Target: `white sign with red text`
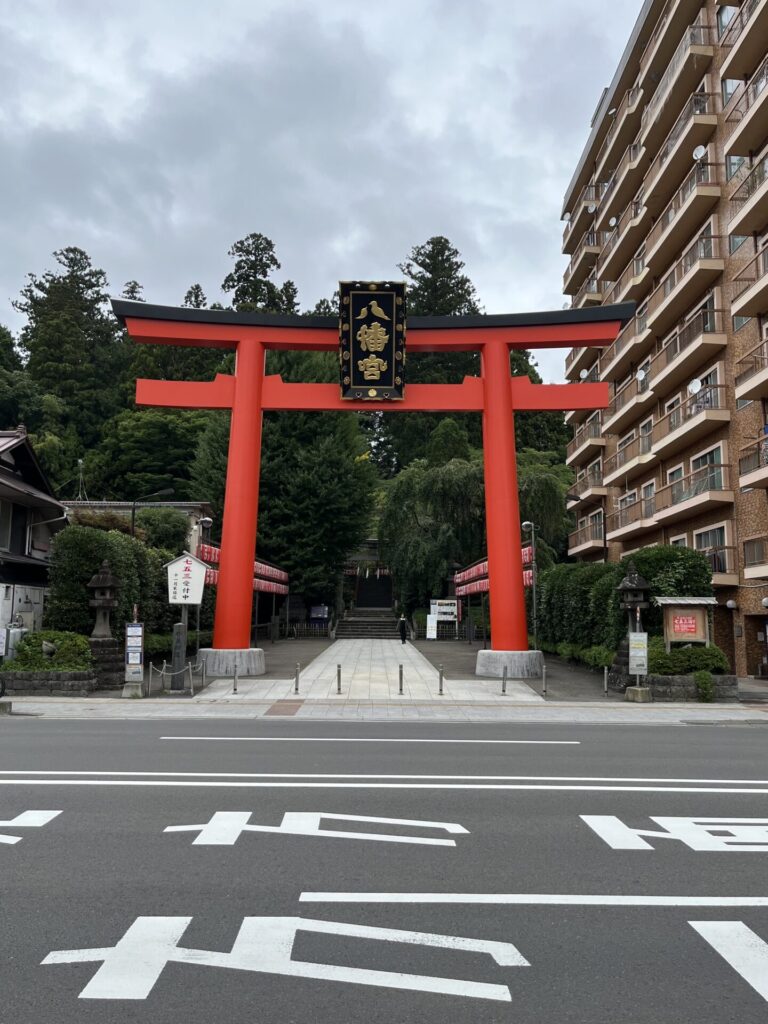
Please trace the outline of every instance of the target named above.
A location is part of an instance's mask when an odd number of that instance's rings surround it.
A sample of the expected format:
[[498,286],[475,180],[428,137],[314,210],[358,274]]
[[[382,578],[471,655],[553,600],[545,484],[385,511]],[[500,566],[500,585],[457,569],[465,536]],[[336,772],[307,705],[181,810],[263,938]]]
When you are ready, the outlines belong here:
[[167,563],[169,603],[199,605],[202,601],[207,568],[204,562],[187,552],[183,552],[179,557]]

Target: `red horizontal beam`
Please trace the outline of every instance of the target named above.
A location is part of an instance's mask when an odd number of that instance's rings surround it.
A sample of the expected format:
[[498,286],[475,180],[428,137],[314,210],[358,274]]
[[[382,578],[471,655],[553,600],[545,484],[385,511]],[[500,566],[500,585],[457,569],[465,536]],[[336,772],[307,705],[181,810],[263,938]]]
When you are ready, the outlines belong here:
[[[606,347],[614,341],[623,325],[618,321],[553,325],[456,328],[410,328],[406,345],[411,352],[430,352],[443,350],[464,351],[478,351],[488,344],[504,344],[520,349],[592,347]],[[338,331],[326,328],[275,326],[253,326],[238,324],[215,324],[144,319],[127,317],[126,326],[131,337],[138,342],[181,346],[235,349],[240,342],[259,341],[267,348],[319,351],[337,351],[339,346]]]
[[370,401],[341,399],[339,384],[325,384],[285,383],[279,375],[265,376],[262,399],[264,410],[347,411],[376,411],[399,412],[430,411],[481,411],[483,407],[483,387],[481,378],[466,377],[462,384],[411,384],[407,385],[404,399],[392,401]]
[[140,405],[192,409],[228,409],[232,407],[234,396],[234,376],[217,374],[213,382],[171,381],[138,379],[136,383],[136,404]]

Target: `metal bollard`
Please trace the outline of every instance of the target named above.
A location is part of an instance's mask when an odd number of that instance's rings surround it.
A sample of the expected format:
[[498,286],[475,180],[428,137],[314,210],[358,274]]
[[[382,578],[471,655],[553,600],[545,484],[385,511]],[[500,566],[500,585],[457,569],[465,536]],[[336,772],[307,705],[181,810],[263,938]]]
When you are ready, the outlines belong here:
[[604,678],[603,682],[604,692],[604,696],[607,697],[608,695],[608,668],[606,665],[604,668]]
[[403,665],[399,663],[399,689],[398,691],[400,695],[403,695]]
[[203,660],[202,667],[201,689],[204,689],[206,685],[206,664]]
[[234,669],[233,686],[233,693],[235,694],[239,691],[237,690],[238,676],[237,668],[236,665]]
[[444,667],[442,664],[438,666],[439,674],[439,689],[438,691],[439,695],[443,695],[443,683]]
[[341,677],[341,665],[337,663],[337,694],[341,694],[342,690]]
[[187,667],[189,671],[190,685],[191,696],[194,697],[194,685],[192,665],[190,662]]
[[507,664],[503,665],[502,682],[502,695],[506,695],[507,687],[507,677],[508,669]]
[[547,669],[545,663],[542,668],[542,693],[544,697],[547,693]]
[[296,662],[295,678],[294,693],[297,694],[299,693],[299,687],[301,666],[300,663]]

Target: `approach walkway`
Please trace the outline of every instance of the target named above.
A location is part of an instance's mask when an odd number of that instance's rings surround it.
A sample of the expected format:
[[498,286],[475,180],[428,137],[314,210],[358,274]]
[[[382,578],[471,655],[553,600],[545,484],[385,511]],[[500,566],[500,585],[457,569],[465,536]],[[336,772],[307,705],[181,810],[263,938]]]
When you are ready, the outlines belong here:
[[[399,703],[432,701],[457,702],[498,702],[501,692],[501,680],[479,679],[444,679],[442,698],[439,692],[439,673],[436,667],[411,644],[389,639],[350,639],[336,641],[320,653],[307,665],[301,667],[298,697],[303,701],[326,700],[361,702],[395,701]],[[215,679],[194,700],[199,703],[224,701],[287,700],[295,698],[295,678],[271,679],[256,677],[239,680],[237,695],[233,691],[233,680],[229,678]],[[543,698],[521,680],[509,680],[507,686],[507,699],[519,703],[544,703]],[[337,668],[341,665],[342,694],[337,695]],[[399,667],[403,665],[403,694],[399,695]]]

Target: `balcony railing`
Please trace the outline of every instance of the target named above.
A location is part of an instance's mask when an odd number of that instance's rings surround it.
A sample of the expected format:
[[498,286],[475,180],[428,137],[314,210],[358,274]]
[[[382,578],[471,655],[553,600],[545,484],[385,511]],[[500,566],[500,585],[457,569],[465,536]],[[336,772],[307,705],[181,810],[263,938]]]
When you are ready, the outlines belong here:
[[658,489],[656,495],[656,509],[660,511],[683,503],[711,491],[729,491],[730,466],[726,464],[709,464]]
[[639,395],[647,393],[649,389],[649,380],[647,374],[641,378],[633,377],[627,385],[615,395],[604,414],[606,422],[630,401]]
[[751,568],[756,566],[768,564],[768,535],[763,537],[755,538],[744,542],[743,547],[745,568]]
[[598,465],[589,468],[586,472],[577,475],[576,486],[576,490],[579,495],[583,495],[585,492],[594,487],[602,486],[602,466]]
[[700,260],[707,259],[717,259],[720,255],[720,236],[702,235],[694,241],[678,260],[650,296],[648,304],[649,315],[653,314],[658,308],[672,293],[679,283],[687,276]]
[[732,132],[749,111],[768,85],[768,55],[762,63],[742,91],[739,100],[732,105],[725,120]]
[[648,433],[643,433],[619,449],[612,455],[604,460],[603,474],[604,478],[625,466],[638,456],[650,453],[652,445],[652,435]]
[[612,282],[599,281],[593,273],[585,281],[579,289],[573,299],[572,304],[575,308],[588,295],[594,295],[598,297],[597,301],[601,301],[603,296],[612,286]]
[[743,294],[756,283],[768,275],[768,246],[766,246],[735,276],[733,284],[734,288],[732,302],[734,302]]
[[592,183],[585,186],[580,195],[575,205],[574,211],[569,220],[566,222],[563,233],[564,242],[569,236],[579,212],[584,205],[594,205],[596,209],[599,205],[606,183]]
[[741,476],[768,467],[768,437],[763,437],[758,440],[741,449],[739,457],[739,472]]
[[744,0],[738,14],[733,17],[720,41],[720,45],[724,47],[732,47],[741,35],[752,14],[760,2],[760,0]]
[[603,358],[603,365],[607,366],[623,351],[634,342],[637,337],[646,331],[647,325],[647,308],[637,312],[633,318],[627,323],[611,346],[605,350],[605,354]]
[[615,113],[612,123],[600,148],[596,157],[595,165],[599,167],[605,154],[609,147],[628,110],[636,103],[642,90],[638,87],[632,87],[625,94]]
[[589,247],[598,248],[602,246],[604,235],[603,233],[594,231],[587,231],[574,252],[564,274],[564,281],[568,280],[576,267],[585,249]]
[[655,505],[654,496],[639,499],[631,503],[624,505],[608,515],[606,521],[606,532],[609,534],[615,531],[635,524],[644,519],[651,519],[655,513]]
[[739,207],[752,198],[765,182],[768,178],[768,153],[750,170],[750,172],[736,190],[731,197],[731,203]]
[[677,48],[669,62],[666,69],[650,102],[645,108],[641,120],[641,124],[644,129],[656,113],[666,97],[670,84],[674,79],[684,61],[688,50],[693,46],[704,46],[711,45],[714,41],[714,34],[711,28],[701,23],[694,23],[685,31]]
[[646,250],[650,252],[654,245],[674,222],[678,214],[698,185],[705,184],[717,184],[718,172],[719,165],[706,163],[697,163],[661,214],[648,235],[646,241]]
[[726,401],[726,386],[712,385],[707,385],[696,394],[688,397],[654,424],[653,431],[653,443],[655,444],[675,430],[679,428],[701,413],[711,410],[718,410],[727,408]]
[[695,549],[708,561],[712,574],[734,574],[738,572],[736,553],[736,548],[732,546],[716,546],[718,547],[700,548]]
[[606,295],[605,300],[605,304],[611,304],[619,301],[619,296],[621,296],[632,280],[642,274],[645,268],[645,262],[644,253],[633,257],[621,275],[618,281],[614,283],[611,289]]
[[737,361],[735,368],[735,383],[737,386],[756,374],[768,368],[768,343],[762,342],[750,350]]
[[725,327],[725,319],[723,311],[706,308],[700,311],[686,323],[679,328],[676,333],[653,358],[650,365],[649,376],[651,382],[684,351],[705,334],[713,334],[724,333]]
[[645,182],[649,183],[655,180],[674,150],[679,140],[684,133],[689,123],[694,116],[716,113],[717,95],[700,92],[695,92],[690,97],[674,125],[670,131],[646,175]]
[[601,264],[605,260],[623,234],[628,224],[635,218],[640,215],[643,208],[643,203],[641,199],[636,199],[629,203],[621,214],[615,227],[610,233],[604,233],[605,241],[600,256]]
[[569,540],[568,545],[569,549],[574,549],[592,541],[604,543],[603,521],[602,520],[590,523],[572,532],[569,536]]
[[636,141],[628,146],[606,186],[602,196],[603,201],[608,199],[619,182],[623,177],[628,167],[637,160],[642,151],[642,147],[640,143]]
[[572,456],[588,439],[599,438],[601,435],[601,423],[599,419],[586,422],[575,434],[573,438],[567,445],[567,455]]

